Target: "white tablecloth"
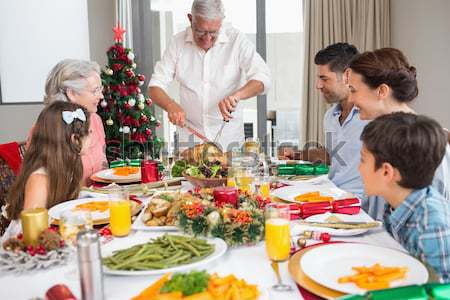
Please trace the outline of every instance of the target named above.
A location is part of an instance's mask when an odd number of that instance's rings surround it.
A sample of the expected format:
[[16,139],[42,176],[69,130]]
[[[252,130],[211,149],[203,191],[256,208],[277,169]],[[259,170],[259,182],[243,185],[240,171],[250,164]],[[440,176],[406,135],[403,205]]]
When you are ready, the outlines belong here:
[[[282,279],[293,287],[292,292],[274,292],[270,287],[277,281],[265,252],[264,243],[262,242],[254,246],[232,248],[219,260],[205,267],[209,273],[217,272],[221,275],[226,275],[232,273],[252,284],[257,284],[262,294],[261,299],[291,300],[302,299],[294,281],[290,277],[287,270],[287,263],[281,264],[280,268]],[[30,299],[36,297],[44,297],[46,291],[55,284],[66,284],[78,298],[81,294],[76,262],[76,253],[74,259],[69,265],[32,273],[27,275],[0,275],[0,300]],[[156,280],[160,276],[116,276],[104,275],[105,299],[118,300],[130,299]],[[402,250],[401,246],[382,229],[370,230],[365,235],[332,239],[336,241],[360,242]],[[138,232],[151,237],[159,233],[145,232]]]

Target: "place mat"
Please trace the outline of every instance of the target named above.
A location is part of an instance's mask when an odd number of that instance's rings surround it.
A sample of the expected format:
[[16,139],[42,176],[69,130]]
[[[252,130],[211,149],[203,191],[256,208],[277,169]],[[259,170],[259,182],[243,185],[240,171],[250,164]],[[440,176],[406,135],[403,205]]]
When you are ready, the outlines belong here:
[[312,249],[325,245],[330,243],[322,243],[306,247],[298,251],[289,259],[288,264],[288,269],[291,276],[298,285],[300,293],[301,293],[305,300],[335,299],[339,297],[344,296],[345,294],[329,289],[317,283],[308,277],[303,271],[300,266],[300,261],[303,255]]
[[114,183],[109,183],[108,185],[104,184],[100,185],[94,184],[89,187],[82,187],[82,191],[107,194],[111,192],[115,187],[121,186],[125,186],[131,194],[134,194],[140,196],[140,194],[146,194],[152,189],[174,187],[180,186],[183,179],[181,176],[176,178],[172,178],[154,182],[133,184],[129,184],[125,185]]

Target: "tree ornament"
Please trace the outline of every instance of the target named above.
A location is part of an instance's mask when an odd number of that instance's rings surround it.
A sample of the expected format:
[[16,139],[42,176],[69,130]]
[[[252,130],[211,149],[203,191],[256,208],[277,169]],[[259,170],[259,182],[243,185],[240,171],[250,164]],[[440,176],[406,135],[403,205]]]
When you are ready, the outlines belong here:
[[152,105],[152,101],[151,98],[147,98],[146,102],[148,106],[149,104],[149,106]]
[[142,114],[140,118],[141,122],[145,123],[146,122],[148,121],[148,117],[144,114]]
[[151,123],[152,121],[153,123],[156,119],[152,116],[150,118]]
[[114,73],[112,69],[108,68],[107,68],[104,70],[105,74],[106,74],[110,76],[114,74],[112,73]]
[[134,60],[135,56],[133,52],[130,51],[127,56],[129,60]]
[[136,63],[132,63],[132,65],[131,65],[133,69],[136,69],[137,66]]
[[132,98],[128,100],[128,104],[132,107],[135,106],[136,102],[137,101],[133,98]]
[[106,108],[108,105],[106,101],[104,100],[102,100],[100,104],[102,108]]
[[111,118],[110,116],[108,120],[106,120],[106,125],[108,126],[112,126],[114,122],[113,121]]
[[120,133],[124,132],[123,131],[123,127],[120,127],[119,130]]
[[134,72],[131,70],[127,70],[126,73],[126,75],[130,78],[134,76]]
[[138,96],[137,97],[139,102],[144,102],[145,100],[145,96],[144,98],[143,94],[138,94]]
[[139,87],[135,87],[135,91],[137,94],[141,93],[141,89]]
[[144,84],[144,81],[138,81],[138,85],[141,86]]
[[114,38],[115,42],[119,43],[123,41],[123,36],[126,31],[123,27],[122,28],[120,24],[118,21],[117,27],[113,28],[113,33],[114,31],[115,36]]
[[142,74],[140,74],[136,77],[138,77],[138,80],[143,82],[144,80],[145,82],[145,76]]
[[132,131],[134,134],[137,130],[137,128],[133,128]]
[[148,128],[145,130],[145,134],[148,136],[150,136],[152,134],[152,130],[149,128]]
[[160,121],[158,119],[156,122],[156,126],[158,129],[161,125]]
[[144,103],[140,102],[138,105],[138,107],[140,110],[144,110],[145,107]]
[[130,133],[130,127],[126,126],[124,126],[123,129],[123,133],[126,134]]
[[129,103],[127,103],[129,102],[125,103],[123,107],[124,107],[125,110],[129,110],[131,107]]

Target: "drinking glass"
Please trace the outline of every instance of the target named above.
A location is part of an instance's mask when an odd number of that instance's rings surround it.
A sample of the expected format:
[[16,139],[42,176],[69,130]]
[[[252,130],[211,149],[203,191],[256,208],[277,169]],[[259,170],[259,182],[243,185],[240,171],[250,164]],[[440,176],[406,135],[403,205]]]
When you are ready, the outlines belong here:
[[288,260],[290,252],[290,228],[289,222],[290,218],[289,213],[289,207],[287,204],[273,203],[266,206],[265,215],[265,241],[267,254],[272,263],[272,267],[276,274],[278,281],[272,288],[278,291],[286,291],[291,290],[291,286],[282,283],[281,277],[279,272],[278,265],[280,262],[284,262]]
[[109,198],[110,220],[110,227],[112,235],[116,237],[120,237],[127,236],[131,229],[131,203],[130,203],[128,190],[125,188],[119,188],[111,191],[108,196]]
[[76,237],[78,232],[85,229],[92,229],[93,223],[91,212],[87,211],[80,211],[66,210],[61,213],[59,221],[59,230],[62,237],[67,244],[74,246],[76,241]]

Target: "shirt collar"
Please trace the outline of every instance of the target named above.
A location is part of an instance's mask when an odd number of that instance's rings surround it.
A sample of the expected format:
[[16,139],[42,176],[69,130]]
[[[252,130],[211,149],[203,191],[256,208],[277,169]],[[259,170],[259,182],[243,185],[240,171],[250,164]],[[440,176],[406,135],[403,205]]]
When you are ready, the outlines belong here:
[[[341,114],[342,112],[342,108],[340,104],[338,103],[334,106],[333,113],[332,111],[333,116],[337,116]],[[353,106],[351,111],[349,115],[353,116],[355,113],[359,113],[359,109],[355,106]]]
[[428,186],[426,188],[415,190],[401,203],[399,207],[392,211],[391,215],[389,217],[389,223],[391,224],[391,228],[397,232],[401,229],[417,207],[425,200],[428,192]]
[[[224,24],[222,24],[219,34],[217,38],[216,43],[225,43],[229,42],[229,39],[225,32],[226,30],[226,25]],[[186,32],[185,41],[186,42],[194,43],[193,32],[192,28],[190,26],[186,28]]]

